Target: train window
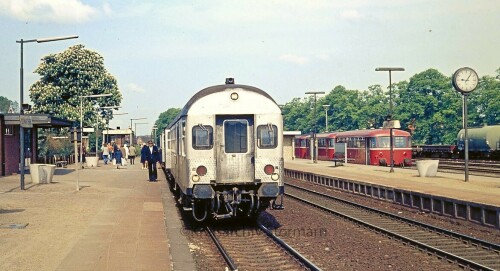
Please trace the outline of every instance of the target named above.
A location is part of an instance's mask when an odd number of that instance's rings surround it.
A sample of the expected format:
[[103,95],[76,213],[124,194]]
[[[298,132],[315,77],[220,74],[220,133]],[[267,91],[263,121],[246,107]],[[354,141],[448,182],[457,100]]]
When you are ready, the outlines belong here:
[[389,148],[390,146],[390,140],[389,136],[384,136],[382,137],[378,137],[378,146],[376,147],[383,148]]
[[324,138],[319,138],[318,141],[318,147],[324,147],[326,146],[326,142]]
[[192,145],[193,149],[202,150],[207,150],[212,148],[213,146],[213,128],[210,126],[205,126],[201,124],[197,125],[199,126],[194,126],[192,129]]
[[376,146],[376,138],[371,137],[370,139],[369,137],[369,148],[375,148]]
[[245,153],[248,151],[247,142],[248,142],[247,138],[247,134],[248,120],[225,120],[224,123],[225,153]]
[[257,127],[257,144],[259,148],[265,148],[267,149],[272,148],[276,148],[277,146],[278,135],[277,131],[277,127],[278,126],[269,124],[267,125],[261,125]]
[[327,145],[331,148],[335,147],[335,140],[332,138],[327,141],[330,143]]
[[408,138],[406,137],[400,136],[396,136],[394,139],[394,147],[398,148],[402,148],[409,147]]

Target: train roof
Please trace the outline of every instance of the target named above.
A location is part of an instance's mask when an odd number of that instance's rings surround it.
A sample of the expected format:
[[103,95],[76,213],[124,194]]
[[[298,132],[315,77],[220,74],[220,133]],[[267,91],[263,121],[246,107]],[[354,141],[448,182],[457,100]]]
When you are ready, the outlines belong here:
[[242,90],[257,94],[258,95],[267,99],[279,109],[278,105],[275,101],[269,94],[262,90],[258,88],[252,86],[237,84],[226,84],[222,85],[218,85],[205,88],[199,91],[194,95],[190,99],[186,104],[181,110],[181,111],[175,118],[169,126],[170,129],[171,124],[175,123],[180,118],[187,115],[189,111],[196,102],[210,95],[222,92],[239,89]]
[[[391,129],[368,129],[364,130],[357,130],[341,132],[336,133],[337,138],[338,137],[370,137],[385,136],[389,136],[389,130]],[[393,132],[395,136],[410,136],[410,133],[402,130],[397,129],[393,129]]]
[[315,136],[318,138],[335,138],[337,134],[336,132],[332,133],[320,133]]

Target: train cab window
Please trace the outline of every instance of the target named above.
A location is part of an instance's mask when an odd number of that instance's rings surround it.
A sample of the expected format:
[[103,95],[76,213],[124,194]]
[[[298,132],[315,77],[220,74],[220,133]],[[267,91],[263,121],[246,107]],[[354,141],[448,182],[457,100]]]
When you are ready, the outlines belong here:
[[377,147],[382,148],[389,148],[390,146],[390,140],[389,136],[384,136],[382,137],[378,137],[378,142]]
[[197,125],[199,126],[194,126],[192,129],[192,145],[193,149],[202,150],[207,150],[212,148],[213,146],[213,128],[210,126],[205,126],[201,124]]
[[397,137],[394,137],[394,147],[397,148],[405,148],[410,146],[410,145],[408,141],[408,137],[399,136],[395,136]]
[[261,125],[257,127],[257,146],[260,148],[265,149],[276,148],[278,139],[277,127],[278,126],[269,124],[267,125]]
[[225,152],[228,153],[246,153],[248,150],[248,141],[247,137],[248,137],[247,133],[248,129],[248,120],[224,120],[224,130]]

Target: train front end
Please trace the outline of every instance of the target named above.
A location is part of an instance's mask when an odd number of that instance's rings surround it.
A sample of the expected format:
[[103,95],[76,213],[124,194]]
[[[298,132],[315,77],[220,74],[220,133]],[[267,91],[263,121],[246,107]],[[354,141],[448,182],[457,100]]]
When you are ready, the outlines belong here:
[[184,120],[180,120],[178,135],[180,145],[177,151],[179,163],[173,173],[175,181],[179,189],[179,200],[186,210],[191,211],[195,220],[202,221],[209,219],[222,219],[234,217],[255,217],[262,211],[269,207],[282,208],[281,204],[276,202],[284,193],[283,175],[284,170],[283,153],[283,122],[280,108],[269,95],[257,88],[240,85],[222,85],[203,90],[204,94],[188,104]]

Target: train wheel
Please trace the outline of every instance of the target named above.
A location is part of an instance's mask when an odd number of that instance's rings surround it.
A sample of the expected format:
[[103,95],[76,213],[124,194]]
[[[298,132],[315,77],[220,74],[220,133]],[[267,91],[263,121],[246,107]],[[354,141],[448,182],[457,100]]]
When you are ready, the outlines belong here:
[[381,158],[379,161],[379,165],[382,166],[387,166],[387,162],[385,158]]

